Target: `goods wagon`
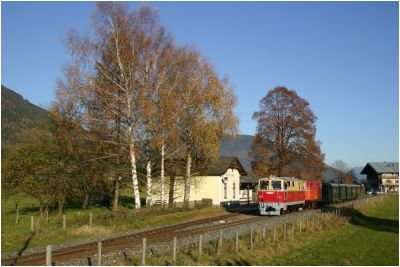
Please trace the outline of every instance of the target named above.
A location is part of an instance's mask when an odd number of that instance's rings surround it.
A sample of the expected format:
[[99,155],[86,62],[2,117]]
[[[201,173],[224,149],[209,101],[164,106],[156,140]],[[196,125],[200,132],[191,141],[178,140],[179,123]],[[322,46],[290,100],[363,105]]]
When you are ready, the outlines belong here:
[[359,190],[360,186],[358,185],[348,185],[350,189],[351,195],[350,199],[357,199],[359,194]]
[[339,202],[340,200],[340,195],[339,184],[331,183],[323,183],[322,188],[322,202],[325,206],[326,205]]
[[347,199],[347,186],[344,184],[339,184],[339,200],[340,202],[348,200]]

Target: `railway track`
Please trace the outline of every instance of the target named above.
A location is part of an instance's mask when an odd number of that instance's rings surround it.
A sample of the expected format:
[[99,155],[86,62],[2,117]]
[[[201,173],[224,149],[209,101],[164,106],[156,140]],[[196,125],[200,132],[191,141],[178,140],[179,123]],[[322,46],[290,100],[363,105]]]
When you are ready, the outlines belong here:
[[[161,237],[167,234],[173,234],[180,230],[197,225],[205,224],[235,217],[241,214],[238,213],[228,214],[214,217],[191,221],[165,227],[147,230],[132,234],[103,240],[102,245],[103,251],[106,253],[117,249],[124,248],[137,244],[145,237],[150,240],[157,239],[154,237]],[[97,251],[97,242],[92,242],[84,244],[77,245],[61,249],[57,249],[52,252],[53,259],[53,263],[57,264],[58,263],[75,258],[81,258],[85,256],[89,256],[95,254]],[[44,265],[46,256],[44,252],[35,253],[4,259],[2,259],[2,265]]]
[[[142,238],[146,236],[147,244],[150,245],[159,242],[171,241],[173,237],[182,238],[202,234],[207,232],[216,231],[246,224],[268,220],[271,224],[278,222],[289,215],[294,215],[295,218],[302,214],[312,211],[318,211],[317,210],[306,210],[295,213],[291,213],[281,216],[272,217],[260,216],[246,217],[242,219],[238,217],[241,213],[235,213],[192,221],[170,226],[142,231],[124,236],[102,240],[102,252],[106,253],[142,245]],[[92,242],[84,244],[77,245],[61,249],[57,249],[52,252],[53,264],[61,263],[72,259],[79,258],[90,257],[97,253],[97,242]],[[2,260],[2,265],[44,265],[46,256],[45,252],[40,252]],[[343,204],[336,204],[329,207],[325,207],[322,209],[339,207]],[[235,219],[222,223],[214,223],[225,219]],[[350,201],[346,203],[352,203],[356,201]]]

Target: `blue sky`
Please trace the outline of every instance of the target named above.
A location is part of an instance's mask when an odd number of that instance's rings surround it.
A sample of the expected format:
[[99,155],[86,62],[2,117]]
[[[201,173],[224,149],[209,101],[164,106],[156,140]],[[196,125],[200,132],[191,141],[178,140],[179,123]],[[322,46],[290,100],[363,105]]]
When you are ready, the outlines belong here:
[[[398,161],[399,149],[399,70],[398,2],[170,2],[150,2],[159,10],[161,23],[173,33],[178,44],[195,44],[213,63],[219,76],[228,75],[234,85],[239,102],[235,110],[240,119],[240,133],[254,135],[256,124],[250,117],[258,108],[259,101],[270,89],[280,85],[296,90],[300,96],[308,100],[317,118],[317,139],[322,142],[321,147],[328,165],[339,158],[351,166],[363,166],[369,161]],[[95,2],[2,2],[1,35],[1,83],[18,92],[31,102],[43,106],[48,106],[54,98],[55,80],[61,76],[61,68],[70,58],[61,41],[67,30],[73,28],[80,32],[90,32],[91,28],[88,19],[95,6]],[[142,3],[133,1],[129,6],[136,8]]]

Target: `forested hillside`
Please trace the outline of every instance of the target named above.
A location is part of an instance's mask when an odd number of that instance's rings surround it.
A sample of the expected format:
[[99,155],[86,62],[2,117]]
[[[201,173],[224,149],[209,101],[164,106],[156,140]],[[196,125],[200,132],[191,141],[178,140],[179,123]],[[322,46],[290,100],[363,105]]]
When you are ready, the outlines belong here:
[[15,92],[2,85],[1,88],[1,128],[2,132],[1,136],[2,154],[2,158],[6,157],[8,148],[20,142],[21,134],[25,129],[30,129],[40,127],[41,121],[48,115],[46,110],[31,103]]
[[219,155],[222,156],[234,156],[238,157],[241,163],[248,173],[251,169],[251,160],[249,157],[249,153],[254,136],[250,135],[239,135],[235,138],[229,139],[224,139],[220,144],[219,151]]

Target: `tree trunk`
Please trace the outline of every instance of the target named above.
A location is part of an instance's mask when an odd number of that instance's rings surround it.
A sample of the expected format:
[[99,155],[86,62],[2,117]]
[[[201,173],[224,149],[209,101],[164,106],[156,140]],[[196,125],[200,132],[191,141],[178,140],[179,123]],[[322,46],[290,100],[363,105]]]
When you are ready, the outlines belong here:
[[89,200],[89,192],[86,192],[85,191],[83,200],[82,205],[82,209],[85,209],[83,210],[87,209]]
[[165,151],[165,147],[164,140],[162,140],[161,153],[161,169],[160,173],[161,183],[161,205],[164,206],[165,196],[165,178],[164,169]]
[[59,215],[62,215],[65,202],[65,195],[63,194],[59,194],[58,201],[58,211]]
[[141,208],[140,195],[138,184],[137,171],[136,163],[135,150],[133,131],[132,127],[130,126],[128,127],[129,141],[129,149],[131,165],[132,180],[135,202],[135,206],[136,210]]
[[38,203],[39,201],[39,210],[42,217],[43,215],[43,202],[39,199]]
[[185,207],[189,207],[190,194],[191,180],[191,154],[190,149],[187,154],[186,172],[184,190],[184,203],[183,203]]
[[174,197],[174,192],[175,178],[175,174],[171,174],[170,176],[170,180],[169,195],[169,207],[173,207]]
[[117,176],[114,180],[114,187],[113,202],[112,211],[114,211],[114,212],[118,210],[119,194],[119,177]]
[[147,158],[146,171],[147,189],[146,202],[146,206],[151,206],[153,205],[152,192],[152,169],[150,157],[149,147],[147,145]]

